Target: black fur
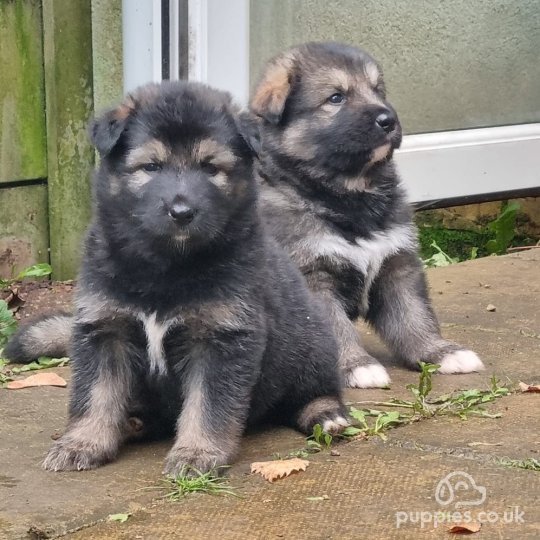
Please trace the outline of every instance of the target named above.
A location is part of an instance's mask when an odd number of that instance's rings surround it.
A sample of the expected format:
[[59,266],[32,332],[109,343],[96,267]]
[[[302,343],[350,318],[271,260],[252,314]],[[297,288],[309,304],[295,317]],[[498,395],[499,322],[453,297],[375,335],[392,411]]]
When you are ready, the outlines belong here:
[[[245,130],[254,149],[259,149],[258,173],[260,178],[263,215],[272,234],[289,253],[305,275],[312,290],[330,306],[341,351],[340,363],[350,386],[383,386],[389,381],[382,368],[363,348],[357,333],[349,321],[362,316],[370,322],[388,344],[395,356],[409,366],[416,367],[419,361],[443,362],[442,372],[464,372],[482,368],[473,352],[443,339],[429,300],[422,265],[417,253],[416,233],[409,204],[392,160],[393,152],[401,144],[401,127],[395,111],[387,100],[381,69],[369,54],[352,46],[336,43],[308,43],[285,52],[270,61],[252,98],[251,109],[259,124],[259,134],[253,134],[253,119]],[[464,351],[462,364],[444,356],[457,351]],[[378,122],[382,115],[392,119],[392,126],[386,131]],[[330,102],[336,93],[340,96],[337,104]],[[367,373],[373,369],[374,378]]]
[[[309,432],[315,423],[327,421],[329,429],[339,431],[345,425],[337,358],[337,347],[321,307],[310,296],[302,276],[271,238],[267,237],[258,218],[251,152],[238,130],[235,112],[228,95],[198,84],[177,82],[142,87],[121,106],[93,124],[91,135],[103,158],[95,179],[94,218],[86,240],[78,286],[71,352],[73,373],[68,428],[49,453],[43,466],[52,470],[89,469],[114,459],[122,442],[132,436],[164,434],[176,430],[176,441],[167,459],[166,472],[176,474],[191,466],[204,471],[232,462],[245,426],[271,420]],[[197,212],[191,223],[179,225],[172,216],[172,207],[180,201]],[[217,141],[228,163],[215,162],[212,154],[202,158],[200,141]],[[167,149],[168,156],[146,158],[152,169],[144,173],[145,162],[131,163],[140,148],[149,153],[156,147]]]

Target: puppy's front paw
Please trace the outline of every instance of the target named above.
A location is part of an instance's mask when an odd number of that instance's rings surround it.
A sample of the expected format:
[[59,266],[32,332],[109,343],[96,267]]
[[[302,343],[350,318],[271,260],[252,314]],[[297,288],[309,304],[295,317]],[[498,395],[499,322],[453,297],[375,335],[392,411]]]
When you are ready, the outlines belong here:
[[116,453],[112,451],[107,451],[88,441],[79,441],[68,436],[62,436],[53,446],[48,453],[43,463],[43,468],[52,471],[78,471],[92,469],[96,468],[112,460]]
[[373,363],[361,366],[357,366],[344,372],[345,382],[346,386],[350,388],[383,388],[388,386],[391,382],[387,371],[380,363]]
[[228,460],[225,454],[215,452],[211,452],[203,449],[183,447],[173,447],[165,459],[164,474],[172,476],[197,476],[198,472],[203,474],[213,470],[218,474],[220,473],[219,468],[228,464]]
[[471,373],[469,372],[481,371],[485,369],[483,364],[477,354],[470,350],[458,350],[447,354],[439,361],[440,367],[438,372],[444,374]]

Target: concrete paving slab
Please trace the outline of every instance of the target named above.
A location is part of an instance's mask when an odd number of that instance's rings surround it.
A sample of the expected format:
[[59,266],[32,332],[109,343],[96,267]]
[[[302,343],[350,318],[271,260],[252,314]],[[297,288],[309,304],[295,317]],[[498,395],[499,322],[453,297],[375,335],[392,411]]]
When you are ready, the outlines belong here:
[[[289,429],[268,430],[245,437],[237,463],[231,470],[231,483],[238,486],[243,499],[196,496],[175,505],[158,500],[159,491],[143,489],[158,486],[162,464],[169,442],[129,446],[116,462],[93,472],[52,474],[41,470],[40,461],[51,443],[51,436],[64,428],[68,390],[59,388],[40,388],[15,391],[0,390],[0,539],[55,537],[85,526],[81,531],[69,535],[74,538],[322,538],[432,538],[449,537],[445,527],[412,523],[408,512],[445,510],[433,499],[437,483],[453,470],[468,472],[479,485],[486,487],[488,496],[483,505],[473,508],[502,513],[513,505],[525,512],[525,523],[486,524],[476,538],[540,538],[540,473],[502,467],[496,459],[505,456],[516,459],[539,456],[540,395],[514,395],[501,399],[491,407],[504,415],[499,420],[477,419],[433,418],[391,431],[385,444],[378,439],[338,445],[340,457],[318,454],[306,472],[272,485],[248,474],[250,461],[267,459],[275,452],[285,453],[303,446],[305,438]],[[492,372],[505,381],[540,383],[540,348],[538,307],[540,303],[540,255],[522,254],[518,256],[489,258],[429,271],[434,300],[446,336],[473,348],[483,357],[487,370],[482,374],[435,376],[433,395],[464,388],[486,388]],[[408,397],[405,385],[417,381],[418,374],[396,366],[384,348],[372,333],[365,336],[368,347],[388,364],[393,383],[390,390],[347,390],[346,398],[352,402],[385,400],[391,397]],[[98,523],[112,513],[133,512],[127,523]],[[409,521],[396,529],[396,512],[406,512]],[[499,307],[494,314],[484,310],[488,302]],[[470,442],[483,442],[502,446],[470,446]],[[54,370],[69,379],[69,368]],[[307,500],[328,494],[328,500]],[[492,286],[489,290],[477,284],[485,282]]]
[[[485,523],[475,537],[479,539],[509,538],[516,539],[538,538],[540,534],[540,512],[536,501],[530,496],[540,488],[538,476],[525,472],[493,467],[444,455],[380,446],[366,441],[339,446],[341,456],[330,458],[319,454],[304,473],[270,484],[259,477],[250,477],[245,480],[233,475],[231,482],[241,486],[238,492],[242,494],[244,484],[250,484],[244,498],[195,496],[176,503],[164,503],[137,513],[126,524],[104,523],[68,536],[72,540],[152,539],[187,538],[195,540],[212,539],[235,540],[241,538],[266,540],[283,538],[289,540],[358,539],[363,538],[388,539],[449,538],[447,522],[436,527],[432,519],[441,511],[454,513],[458,502],[473,502],[482,500],[482,495],[471,486],[470,493],[456,492],[456,498],[445,507],[435,500],[436,487],[450,472],[465,472],[478,487],[486,489],[486,499],[477,505],[462,507],[461,512],[469,511],[471,520],[491,519],[494,523]],[[507,519],[518,520],[514,523],[502,523],[506,512]],[[309,500],[324,495],[327,499]]]

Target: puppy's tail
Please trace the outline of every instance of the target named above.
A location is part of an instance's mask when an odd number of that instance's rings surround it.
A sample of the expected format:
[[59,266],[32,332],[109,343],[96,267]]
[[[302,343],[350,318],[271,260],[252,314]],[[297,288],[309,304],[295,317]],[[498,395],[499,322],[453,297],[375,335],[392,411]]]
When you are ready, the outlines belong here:
[[11,338],[4,349],[2,355],[10,361],[18,363],[28,363],[42,356],[57,357],[55,358],[68,356],[72,333],[73,317],[66,313],[51,315],[46,315],[36,319],[20,327]]

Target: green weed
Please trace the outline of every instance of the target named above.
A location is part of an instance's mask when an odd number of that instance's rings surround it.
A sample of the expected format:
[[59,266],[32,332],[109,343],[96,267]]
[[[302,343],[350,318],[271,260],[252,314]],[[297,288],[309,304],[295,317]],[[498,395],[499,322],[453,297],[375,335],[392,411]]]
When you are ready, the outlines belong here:
[[[17,322],[13,314],[8,305],[4,300],[0,300],[0,349],[5,345],[9,338],[15,331],[17,327]],[[53,271],[50,265],[46,263],[41,263],[29,267],[20,272],[15,278],[0,278],[0,289],[3,289],[9,286],[16,281],[20,281],[26,278],[35,278],[47,276]]]
[[[366,403],[386,407],[395,407],[411,411],[408,413],[370,409],[358,409],[351,406],[350,415],[354,420],[353,425],[345,429],[342,434],[345,438],[359,435],[372,436],[376,435],[386,440],[385,431],[406,424],[437,415],[456,415],[463,419],[467,419],[471,415],[493,418],[501,417],[499,413],[494,414],[485,410],[485,405],[509,394],[510,390],[500,384],[499,380],[494,376],[490,379],[490,388],[486,390],[475,389],[453,392],[449,394],[442,395],[437,398],[431,398],[432,386],[432,376],[438,369],[438,365],[421,362],[419,379],[417,384],[409,384],[406,388],[410,390],[413,396],[412,400],[397,399],[393,398],[387,401],[373,402],[359,402],[359,404]],[[369,422],[367,417],[373,417],[375,422]]]
[[[387,430],[398,426],[409,421],[409,417],[396,411],[382,411],[371,409],[358,409],[352,406],[350,409],[350,416],[354,421],[354,425],[348,427],[340,434],[345,437],[351,437],[363,434],[366,436],[379,436],[381,439],[386,440],[386,436],[383,432]],[[368,422],[367,417],[374,417],[373,423]]]
[[308,437],[307,442],[307,448],[315,451],[319,451],[324,447],[329,450],[333,439],[332,435],[324,431],[323,430],[321,424],[315,424],[313,428],[313,433]]
[[8,286],[17,281],[21,281],[27,278],[39,278],[49,276],[52,272],[52,267],[47,263],[41,263],[30,266],[23,270],[16,276],[12,278],[0,278],[0,288],[4,288]]
[[514,460],[507,458],[502,458],[500,461],[501,464],[508,467],[517,468],[539,472],[540,472],[540,461],[534,458],[528,458],[521,460]]
[[435,249],[435,251],[429,258],[423,260],[424,266],[429,267],[442,267],[459,262],[459,258],[452,257],[442,250],[434,239],[429,246]]
[[8,304],[4,300],[0,300],[0,348],[2,348],[7,342],[9,338],[16,330],[17,326],[17,322],[14,316],[12,311],[8,308]]
[[171,501],[177,501],[193,493],[203,493],[211,495],[230,495],[237,496],[233,488],[229,484],[227,478],[217,475],[215,470],[204,473],[192,467],[185,467],[176,477],[168,476],[165,480],[165,485],[168,490],[164,497]]
[[54,358],[43,356],[34,361],[19,368],[11,368],[10,371],[15,374],[21,373],[23,372],[40,370],[55,367],[63,367],[70,362],[68,357],[58,358]]
[[287,459],[296,458],[306,459],[312,454],[321,450],[319,449],[314,452],[306,448],[301,449],[292,451],[284,455],[277,452],[272,454],[273,459],[278,460],[283,460]]
[[501,254],[505,253],[515,236],[515,226],[517,214],[520,209],[520,204],[514,201],[511,201],[506,204],[497,218],[488,224],[488,230],[495,234],[495,238],[488,241],[485,246],[488,253],[495,254]]

